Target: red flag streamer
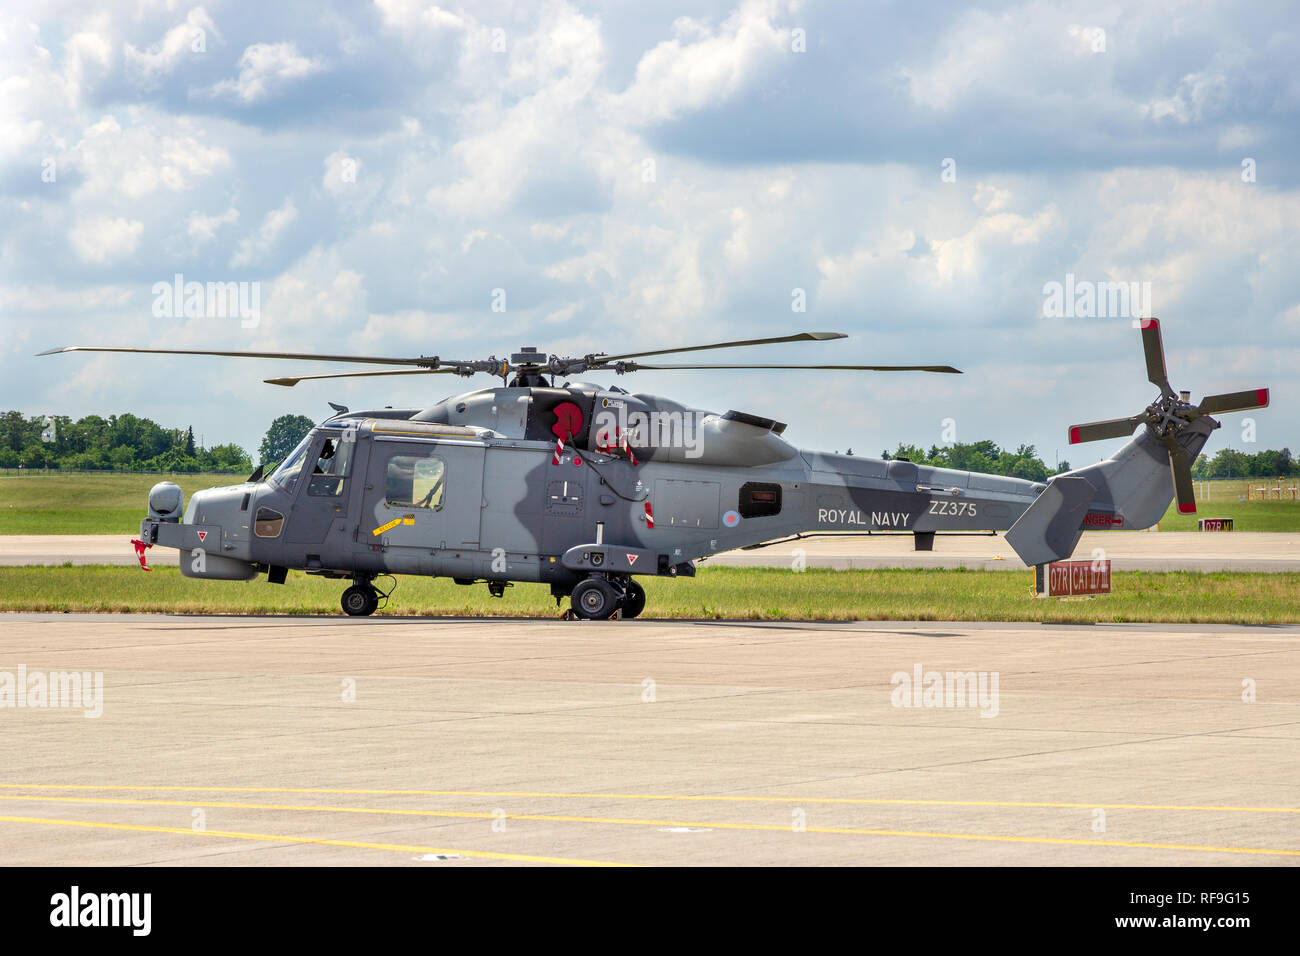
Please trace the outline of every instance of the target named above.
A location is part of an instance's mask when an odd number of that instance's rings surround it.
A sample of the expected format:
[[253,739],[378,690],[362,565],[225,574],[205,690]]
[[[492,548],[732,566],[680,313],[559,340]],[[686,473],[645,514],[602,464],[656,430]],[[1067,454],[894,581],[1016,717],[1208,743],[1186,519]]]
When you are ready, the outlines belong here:
[[645,517],[647,528],[654,528],[654,519],[650,501],[648,500],[644,504]]
[[553,456],[553,465],[560,465],[561,460],[564,449],[564,437],[557,437],[556,447]]
[[631,464],[635,467],[639,464],[637,459],[628,442],[626,434],[620,434],[620,446],[627,456]]
[[140,564],[141,569],[145,571],[151,571],[152,569],[146,565],[145,556],[145,550],[153,546],[137,539],[130,540]]

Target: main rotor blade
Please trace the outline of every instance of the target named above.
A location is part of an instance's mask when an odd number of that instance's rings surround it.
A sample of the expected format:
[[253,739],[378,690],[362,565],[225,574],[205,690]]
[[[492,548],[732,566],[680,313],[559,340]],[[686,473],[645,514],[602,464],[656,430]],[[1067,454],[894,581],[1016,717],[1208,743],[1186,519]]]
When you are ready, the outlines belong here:
[[1193,411],[1198,415],[1225,413],[1267,407],[1269,403],[1269,389],[1261,388],[1232,393],[1226,393],[1205,397]]
[[1070,444],[1074,444],[1099,440],[1131,436],[1136,427],[1146,421],[1146,415],[1142,414],[1130,418],[1106,420],[1070,426],[1068,433]]
[[598,362],[603,363],[638,357],[646,357],[658,355],[734,347],[801,341],[823,341],[843,338],[847,338],[847,334],[835,332],[802,332],[784,336],[732,341],[685,347],[668,348],[650,351],[641,351],[612,355],[598,353],[593,356]]
[[73,346],[46,350],[36,354],[40,356],[78,351],[191,355],[302,360],[370,364],[409,365],[421,365],[434,361],[427,357],[413,358],[379,357],[347,355],[329,355],[309,353],[246,351],[142,348]]
[[645,370],[681,370],[686,369],[715,370],[741,369],[790,370],[860,370],[883,371],[918,371],[942,373],[962,374],[960,370],[950,366],[835,365],[748,364],[645,364],[637,362],[626,362],[624,371]]
[[1149,381],[1161,389],[1163,395],[1173,396],[1174,392],[1169,384],[1168,379],[1160,327],[1158,319],[1140,319],[1140,325],[1148,377]]
[[263,380],[266,383],[288,387],[292,387],[304,380],[330,379],[356,377],[438,374],[454,374],[456,370],[452,368],[441,368],[439,369],[420,369],[385,371],[374,371],[366,372],[305,375],[294,377],[283,377]]
[[1178,511],[1181,514],[1196,514],[1196,504],[1188,454],[1184,448],[1175,442],[1171,431],[1166,439]]

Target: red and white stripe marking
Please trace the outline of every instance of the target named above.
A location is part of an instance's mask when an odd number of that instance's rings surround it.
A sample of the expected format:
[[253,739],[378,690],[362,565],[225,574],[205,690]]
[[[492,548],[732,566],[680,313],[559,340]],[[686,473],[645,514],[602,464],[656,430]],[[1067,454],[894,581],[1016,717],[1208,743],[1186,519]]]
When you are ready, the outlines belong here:
[[645,518],[647,527],[652,529],[654,526],[654,519],[650,501],[647,500],[644,505]]

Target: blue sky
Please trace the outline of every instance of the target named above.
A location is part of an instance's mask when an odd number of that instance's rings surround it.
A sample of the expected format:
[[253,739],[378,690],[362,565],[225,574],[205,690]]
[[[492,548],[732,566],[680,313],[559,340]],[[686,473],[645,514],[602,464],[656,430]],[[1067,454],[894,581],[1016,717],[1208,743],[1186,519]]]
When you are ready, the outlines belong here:
[[[276,414],[328,415],[327,400],[358,406],[432,404],[456,387],[443,376],[264,386],[271,375],[331,370],[299,362],[33,354],[66,343],[486,357],[528,345],[568,353],[625,351],[804,329],[846,331],[850,340],[718,355],[720,360],[956,364],[965,376],[649,373],[609,381],[722,411],[733,407],[790,422],[787,437],[804,446],[875,453],[902,440],[939,444],[944,420],[954,419],[958,439],[1036,443],[1045,459],[1101,457],[1114,443],[1066,451],[1068,423],[1135,413],[1152,398],[1131,317],[1044,317],[1045,282],[1149,282],[1153,311],[1163,319],[1173,385],[1199,394],[1271,385],[1274,407],[1257,415],[1257,447],[1299,447],[1300,360],[1300,82],[1296,20],[1284,5],[1022,3],[972,5],[808,2],[642,3],[143,3],[8,3],[0,18],[0,405],[35,414],[131,411],[253,449]],[[260,282],[261,319],[155,317],[153,286],[179,273],[192,282]],[[1210,448],[1241,444],[1240,416],[1228,416]],[[506,290],[506,312],[491,311],[494,289]],[[794,290],[804,289],[806,312],[791,312]]]

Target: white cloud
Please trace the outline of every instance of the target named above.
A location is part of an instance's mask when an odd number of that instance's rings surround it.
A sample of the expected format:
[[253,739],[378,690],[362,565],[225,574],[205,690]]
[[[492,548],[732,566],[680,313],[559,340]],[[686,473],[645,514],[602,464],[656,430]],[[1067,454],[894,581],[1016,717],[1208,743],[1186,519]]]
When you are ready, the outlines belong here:
[[231,266],[242,266],[251,264],[270,251],[283,231],[297,219],[298,211],[291,196],[280,207],[269,212],[256,232],[242,240],[230,262]]
[[187,58],[205,53],[209,36],[219,38],[216,26],[211,18],[201,6],[189,11],[184,22],[167,31],[162,40],[142,52],[129,42],[123,45],[124,63],[128,76],[145,86],[155,85]]
[[[1047,323],[1041,316],[1043,282],[1064,278],[1151,281],[1180,383],[1199,389],[1274,385],[1277,410],[1300,403],[1300,385],[1289,385],[1300,347],[1300,192],[1289,164],[1300,89],[1259,54],[1280,48],[1259,21],[1209,12],[1166,30],[1168,12],[1030,1],[992,13],[961,11],[930,21],[829,5],[737,0],[706,15],[677,2],[648,14],[617,5],[458,6],[384,0],[362,15],[345,6],[301,19],[222,20],[224,56],[196,57],[174,37],[197,15],[188,2],[105,16],[34,12],[39,28],[0,13],[0,173],[0,260],[26,291],[0,294],[0,312],[36,313],[36,298],[76,303],[58,337],[91,337],[109,323],[123,339],[156,333],[108,288],[147,294],[149,278],[241,268],[262,275],[262,329],[176,323],[171,334],[238,349],[275,337],[284,346],[484,356],[527,344],[570,352],[735,338],[802,327],[840,329],[852,339],[800,349],[799,361],[950,362],[968,370],[965,378],[780,377],[643,373],[626,384],[712,408],[738,407],[778,415],[796,392],[802,399],[788,435],[800,445],[876,450],[899,439],[933,441],[934,422],[959,408],[963,440],[1034,441],[1049,452],[1081,404],[1079,382],[1123,402],[1149,399],[1127,325]],[[256,392],[262,369],[164,359],[168,374],[194,374],[226,407],[187,410],[196,428],[256,445],[268,393],[281,410],[319,415],[326,386],[354,406],[421,401],[487,380],[368,379]],[[78,411],[101,410],[103,381],[128,367],[112,357],[84,361]],[[71,401],[22,367],[7,383],[12,407]],[[119,407],[165,420],[180,412],[143,383],[124,382]],[[208,85],[226,75],[197,111],[182,99],[191,76]],[[1107,53],[1095,55],[1073,23],[1107,28]],[[840,152],[818,153],[818,136],[857,129]],[[959,182],[941,183],[938,162],[949,154],[959,161]],[[1258,184],[1240,182],[1240,157],[1258,157]],[[41,158],[58,159],[58,184],[39,183]],[[790,27],[808,28],[808,53],[790,52]],[[491,289],[508,289],[509,313],[489,313]],[[808,291],[808,313],[790,312],[792,287]],[[252,108],[293,93],[292,112]],[[357,160],[357,183],[344,179],[345,161]],[[718,358],[764,360],[762,349]],[[491,49],[499,26],[506,50]]]
[[144,230],[144,224],[137,220],[101,217],[75,224],[69,232],[69,240],[80,258],[84,261],[96,264],[103,264],[128,258],[135,253]]
[[662,122],[688,111],[721,104],[753,84],[791,53],[791,29],[774,24],[775,14],[786,6],[757,0],[746,0],[714,31],[685,16],[673,22],[675,38],[659,43],[639,60],[634,83],[619,99],[619,110],[627,110],[633,123]]
[[409,31],[417,29],[442,30],[464,28],[466,22],[462,16],[418,0],[375,0],[375,5],[379,9],[385,26],[401,31]]
[[272,44],[258,43],[246,48],[239,62],[240,72],[237,79],[219,82],[212,90],[214,95],[232,95],[242,103],[249,104],[263,99],[295,81],[322,71],[326,65],[318,58],[308,58],[299,54],[295,42],[281,42]]
[[216,216],[206,216],[199,212],[192,213],[187,222],[187,234],[192,238],[201,242],[213,239],[218,228],[238,221],[239,215],[237,208],[231,207],[224,212]]
[[82,199],[122,196],[136,201],[161,189],[177,192],[189,190],[195,180],[210,176],[217,170],[230,165],[231,157],[224,147],[207,145],[182,123],[166,131],[144,122],[123,128],[114,116],[108,114],[85,129],[81,139],[74,147],[72,157],[84,173],[85,181],[78,191]]

